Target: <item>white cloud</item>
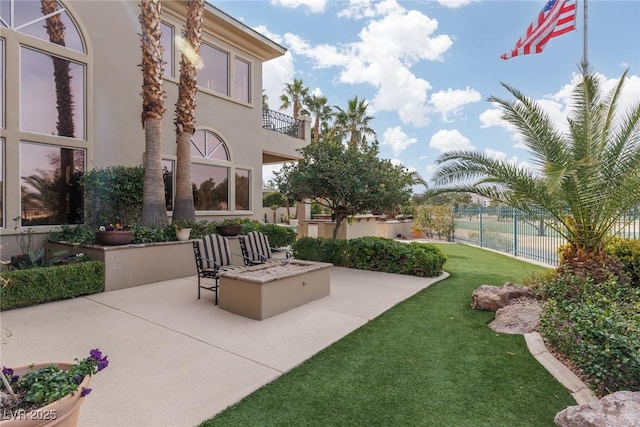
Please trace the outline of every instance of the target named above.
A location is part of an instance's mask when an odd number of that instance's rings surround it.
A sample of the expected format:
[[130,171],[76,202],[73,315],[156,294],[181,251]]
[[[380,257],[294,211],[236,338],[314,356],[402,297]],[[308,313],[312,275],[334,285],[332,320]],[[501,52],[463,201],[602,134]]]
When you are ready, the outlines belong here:
[[382,139],[382,145],[389,145],[392,149],[394,155],[397,155],[405,150],[411,145],[417,143],[417,138],[411,138],[406,134],[402,131],[400,125],[392,128],[388,128],[384,133]]
[[[535,100],[556,125],[561,132],[569,132],[567,117],[571,114],[572,98],[572,94],[575,86],[581,82],[582,78],[580,74],[574,73],[571,82],[564,85],[556,92],[545,96],[541,99]],[[632,75],[627,77],[622,91],[619,95],[617,107],[618,114],[626,112],[632,106],[640,102],[640,77],[636,75]],[[486,128],[496,126],[501,127],[511,134],[513,140],[517,142],[516,147],[521,148],[526,148],[523,143],[523,139],[517,132],[516,128],[501,118],[501,110],[497,108],[486,110],[479,116],[481,123],[481,128]],[[601,92],[606,95],[616,87],[619,77],[613,78],[608,78],[602,74],[596,73],[600,81]]]
[[450,89],[433,93],[430,98],[430,102],[441,115],[444,122],[448,122],[452,121],[448,117],[449,114],[458,115],[463,107],[467,104],[478,102],[481,100],[481,94],[476,90],[468,87],[462,90],[456,89]]
[[435,0],[441,5],[450,8],[457,8],[468,5],[469,4],[478,0]]
[[294,34],[285,34],[283,38],[294,54],[306,56],[312,60],[316,68],[340,67],[337,82],[347,84],[367,84],[377,89],[377,93],[373,96],[371,108],[378,111],[397,111],[402,123],[417,126],[425,126],[430,123],[427,91],[431,90],[431,84],[413,73],[410,68],[420,60],[441,61],[445,52],[452,46],[453,42],[449,35],[437,35],[438,22],[415,10],[406,10],[395,0],[386,0],[374,5],[370,1],[351,1],[349,7],[355,8],[350,12],[343,12],[346,17],[364,16],[371,17],[359,34],[359,40],[343,45],[314,45]]
[[320,13],[324,12],[326,4],[326,0],[271,0],[271,4],[285,7],[289,8],[308,7],[311,13]]
[[282,168],[282,164],[273,164],[271,165],[263,165],[262,168],[262,176],[263,186],[269,184],[269,181],[274,178],[275,174],[275,172],[280,170]]
[[453,129],[454,130],[439,130],[433,135],[430,141],[429,146],[442,152],[457,150],[473,150],[474,148],[471,144],[469,139],[457,130]]
[[518,161],[518,156],[513,156],[509,158],[507,156],[504,152],[488,148],[484,150],[485,155],[490,156],[488,157],[493,157],[505,163],[508,163],[518,167],[526,169],[530,171],[535,171],[532,165],[525,161]]

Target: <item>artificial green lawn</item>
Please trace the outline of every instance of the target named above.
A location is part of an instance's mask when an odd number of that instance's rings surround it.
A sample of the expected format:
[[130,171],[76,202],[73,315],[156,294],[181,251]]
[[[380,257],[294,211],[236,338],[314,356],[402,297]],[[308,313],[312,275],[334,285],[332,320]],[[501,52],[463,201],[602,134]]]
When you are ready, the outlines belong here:
[[567,391],[531,356],[521,335],[496,334],[485,325],[493,319],[493,313],[476,311],[470,308],[472,290],[483,284],[501,285],[508,281],[517,282],[542,268],[491,252],[457,244],[437,245],[449,256],[445,268],[451,277],[426,289],[389,310],[302,364],[206,422],[202,426],[310,425],[325,426],[445,426],[449,427],[478,426],[552,426],[555,414],[575,402]]

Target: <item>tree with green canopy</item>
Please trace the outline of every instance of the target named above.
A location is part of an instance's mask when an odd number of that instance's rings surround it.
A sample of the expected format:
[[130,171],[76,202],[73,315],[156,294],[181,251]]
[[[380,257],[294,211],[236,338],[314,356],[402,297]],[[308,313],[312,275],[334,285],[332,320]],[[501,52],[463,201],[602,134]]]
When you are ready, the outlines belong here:
[[331,210],[335,218],[336,224],[333,235],[334,240],[339,235],[341,224],[350,217],[370,211],[391,211],[409,202],[413,177],[404,167],[392,164],[390,160],[378,158],[379,149],[377,141],[358,150],[351,149],[336,138],[327,138],[316,144],[311,144],[300,150],[303,158],[296,164],[285,164],[273,179],[280,192],[299,202],[315,202]]

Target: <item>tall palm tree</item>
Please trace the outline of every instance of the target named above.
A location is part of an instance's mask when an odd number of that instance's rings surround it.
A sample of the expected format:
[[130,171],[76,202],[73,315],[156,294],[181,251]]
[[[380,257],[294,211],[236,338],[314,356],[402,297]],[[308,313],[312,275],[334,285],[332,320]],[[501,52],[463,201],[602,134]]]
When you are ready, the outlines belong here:
[[315,117],[314,122],[313,135],[313,139],[316,144],[319,140],[320,134],[320,127],[321,123],[326,125],[332,114],[332,109],[327,103],[328,101],[326,97],[321,95],[313,95],[311,96],[307,96],[304,100],[304,105],[309,113]]
[[143,200],[141,219],[142,225],[163,228],[168,225],[162,169],[162,119],[165,111],[164,104],[165,93],[162,86],[163,49],[161,43],[161,2],[156,0],[141,0],[141,12],[139,18],[142,31],[141,37],[142,57],[141,65],[143,78],[142,91],[143,104],[142,123],[145,134],[145,150]]
[[186,220],[195,221],[195,210],[192,186],[191,151],[191,138],[195,130],[196,123],[195,116],[196,100],[197,67],[200,61],[201,32],[202,28],[202,17],[204,9],[204,0],[189,0],[186,5],[187,9],[187,17],[184,32],[184,42],[188,49],[182,49],[180,65],[180,76],[174,123],[176,125],[177,145],[176,176],[176,185],[175,202],[173,214],[173,221],[180,220]]
[[338,106],[334,106],[337,111],[334,115],[335,119],[334,126],[332,130],[335,134],[342,138],[348,137],[350,148],[357,148],[359,144],[366,144],[366,136],[374,136],[376,133],[369,125],[374,116],[367,115],[368,104],[365,99],[361,100],[356,96],[348,101],[348,107],[346,111]]
[[600,81],[584,62],[580,67],[582,81],[574,88],[572,96],[573,104],[569,114],[567,131],[561,131],[540,105],[516,89],[502,84],[516,100],[506,100],[490,96],[489,101],[499,104],[503,119],[516,126],[540,171],[535,173],[528,169],[473,151],[454,151],[443,154],[437,161],[440,166],[434,177],[435,183],[449,190],[475,193],[522,210],[536,219],[540,218],[539,207],[550,214],[555,220],[546,224],[567,239],[575,253],[586,256],[601,255],[603,248],[611,238],[611,233],[620,218],[640,203],[640,102],[624,112],[618,111],[617,107],[627,72],[623,74],[611,93],[603,93]]
[[283,93],[280,98],[282,102],[280,109],[286,109],[292,106],[293,110],[293,114],[294,120],[298,118],[300,114],[304,113],[305,111],[301,109],[304,100],[308,93],[308,88],[304,86],[302,79],[294,79],[292,83],[286,83]]

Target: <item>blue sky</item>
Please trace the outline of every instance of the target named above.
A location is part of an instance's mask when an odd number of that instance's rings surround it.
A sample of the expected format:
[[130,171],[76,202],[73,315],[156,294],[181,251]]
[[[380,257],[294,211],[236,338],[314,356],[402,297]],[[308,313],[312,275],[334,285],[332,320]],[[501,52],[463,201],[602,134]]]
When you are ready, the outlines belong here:
[[[434,161],[441,152],[453,149],[475,149],[527,166],[528,154],[512,130],[502,122],[495,107],[485,100],[492,95],[510,98],[499,82],[505,82],[543,103],[553,117],[564,123],[570,93],[583,51],[583,32],[582,1],[578,2],[577,31],[552,39],[541,54],[520,56],[505,61],[500,59],[501,54],[511,49],[544,5],[546,0],[497,1],[465,0],[371,1],[281,0],[235,1],[211,1],[217,7],[288,49],[286,56],[265,63],[263,83],[272,109],[277,109],[284,84],[299,77],[309,89],[326,95],[330,104],[346,108],[348,99],[356,95],[369,101],[373,127],[381,144],[381,157],[393,159],[429,179],[434,169]],[[588,54],[590,65],[611,85],[628,68],[628,83],[623,98],[626,105],[640,99],[640,0],[590,0],[588,4]],[[272,168],[265,168],[265,180],[269,178]]]

